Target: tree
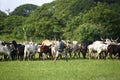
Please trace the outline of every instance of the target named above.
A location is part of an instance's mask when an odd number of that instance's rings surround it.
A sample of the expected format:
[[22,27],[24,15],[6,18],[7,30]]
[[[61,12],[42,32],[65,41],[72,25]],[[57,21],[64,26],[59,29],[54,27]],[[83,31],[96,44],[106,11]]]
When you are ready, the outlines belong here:
[[86,40],[91,41],[93,41],[100,38],[100,29],[94,24],[89,23],[85,23],[81,25],[74,31],[73,37],[75,40],[82,41]]
[[[4,26],[4,32],[12,34],[13,33],[15,38],[23,38],[23,36],[19,35],[21,34],[24,35],[24,40],[25,39],[29,39],[33,36],[37,39],[43,39],[47,38],[51,39],[58,38],[67,39],[74,40],[72,39],[81,40],[87,39],[91,40],[98,39],[98,37],[102,36],[103,37],[116,37],[120,36],[119,32],[120,30],[120,13],[119,0],[56,0],[50,3],[47,3],[35,9],[31,8],[32,5],[30,5],[28,9],[26,6],[22,5],[16,8],[12,13],[12,14],[5,18],[4,19],[2,25],[2,29]],[[20,15],[20,16],[16,16],[16,15]],[[26,16],[24,17],[20,17],[22,16]],[[24,31],[23,29],[24,27]]]
[[[120,20],[120,15],[119,14],[120,10],[117,9],[119,11],[115,11],[117,10],[111,7],[111,5],[109,5],[106,3],[102,3],[98,2],[97,6],[88,11],[83,17],[83,23],[93,23],[97,25],[100,25],[98,24],[103,25],[101,27],[102,29],[101,30],[103,31],[102,35],[106,37],[108,37],[112,36],[116,37],[120,36],[119,34],[120,26],[119,27],[120,23],[119,24]],[[119,31],[116,31],[117,30]]]
[[4,24],[4,29],[6,33],[11,33],[15,30],[14,29],[22,25],[25,20],[25,18],[21,16],[10,16],[6,18],[5,17]]
[[0,31],[1,29],[0,34],[4,32],[2,32],[4,28],[4,19],[8,17],[7,16],[4,12],[0,11]]
[[22,16],[27,17],[33,12],[34,12],[34,11],[38,6],[31,4],[26,4],[22,5],[16,8],[11,14],[12,15]]

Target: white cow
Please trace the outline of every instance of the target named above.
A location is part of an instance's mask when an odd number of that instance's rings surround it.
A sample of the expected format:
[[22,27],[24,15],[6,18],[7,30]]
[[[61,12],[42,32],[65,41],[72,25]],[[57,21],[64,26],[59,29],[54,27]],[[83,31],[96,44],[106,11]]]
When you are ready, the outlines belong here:
[[113,44],[113,43],[110,39],[106,39],[103,41],[96,41],[89,45],[88,44],[89,57],[90,60],[91,56],[93,56],[93,53],[96,52],[97,52],[97,56],[99,60],[100,58],[100,54],[104,52],[105,52],[104,57],[106,57],[107,56],[106,51],[107,51],[107,47],[111,44]]
[[38,45],[33,42],[30,42],[25,44],[24,55],[24,61],[27,57],[28,60],[32,58],[33,57],[35,57],[35,53],[36,53],[38,49]]
[[0,43],[0,55],[2,55],[2,60],[4,60],[4,56],[9,56],[7,57],[11,59],[11,54],[10,56],[11,53],[15,48],[13,44],[6,45],[8,44],[2,45]]
[[[97,52],[97,56],[99,60],[100,59],[100,55],[102,52],[106,52],[107,50],[108,45],[106,44],[100,43],[102,44],[99,43],[97,44],[91,44],[88,46],[89,54],[89,59],[90,59],[92,55],[93,57],[93,53],[96,52]],[[106,57],[106,54],[105,55]]]

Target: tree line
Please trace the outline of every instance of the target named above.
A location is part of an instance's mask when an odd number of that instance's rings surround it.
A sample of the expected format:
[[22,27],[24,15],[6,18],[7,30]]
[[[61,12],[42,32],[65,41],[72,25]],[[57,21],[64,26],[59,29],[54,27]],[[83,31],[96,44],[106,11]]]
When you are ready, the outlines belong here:
[[37,6],[32,4],[28,4],[22,5],[18,7],[12,12],[8,15],[7,16],[4,12],[0,11],[0,38],[2,39],[6,39],[10,38],[11,39],[24,40],[28,40],[32,39],[36,40],[51,39],[59,39],[57,38],[65,39],[82,41],[83,40],[88,40],[92,41],[98,39],[100,39],[100,37],[107,38],[105,37],[111,38],[115,38],[120,37],[119,30],[120,32],[120,6],[119,8],[120,1],[118,0],[56,0],[52,2],[44,4],[41,6]]

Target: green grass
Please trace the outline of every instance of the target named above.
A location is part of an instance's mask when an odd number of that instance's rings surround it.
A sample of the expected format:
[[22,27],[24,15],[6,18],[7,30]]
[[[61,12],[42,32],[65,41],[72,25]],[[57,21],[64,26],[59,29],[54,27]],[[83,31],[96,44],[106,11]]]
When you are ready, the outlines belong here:
[[67,62],[63,60],[58,60],[55,64],[54,61],[50,60],[38,61],[40,60],[32,61],[8,61],[0,62],[0,80],[120,80],[120,61],[118,60],[88,60],[79,59],[75,60],[70,60]]

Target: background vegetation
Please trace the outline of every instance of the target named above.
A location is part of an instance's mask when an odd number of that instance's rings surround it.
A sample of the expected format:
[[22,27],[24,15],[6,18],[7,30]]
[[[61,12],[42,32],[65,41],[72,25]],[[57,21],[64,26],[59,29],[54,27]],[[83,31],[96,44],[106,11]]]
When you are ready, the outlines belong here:
[[5,40],[9,40],[13,39],[20,40],[28,40],[32,39],[36,40],[51,39],[60,38],[65,39],[82,41],[83,40],[91,40],[91,41],[101,38],[99,37],[107,38],[105,37],[116,39],[114,38],[120,37],[120,5],[120,1],[118,0],[55,0],[55,1],[45,4],[41,6],[31,5],[33,4],[28,4],[22,5],[18,7],[12,12],[7,15],[4,12],[0,11],[0,39]]

